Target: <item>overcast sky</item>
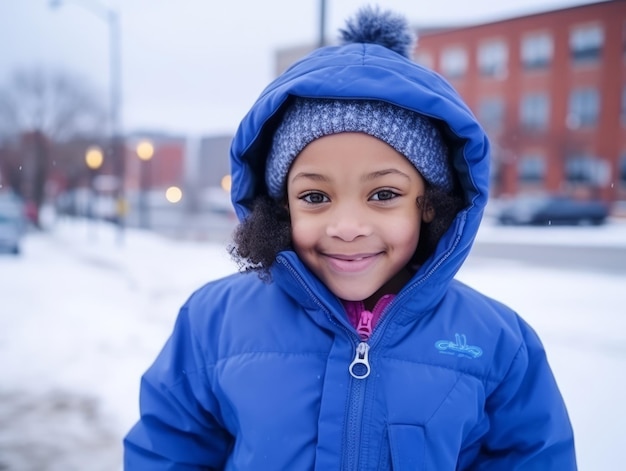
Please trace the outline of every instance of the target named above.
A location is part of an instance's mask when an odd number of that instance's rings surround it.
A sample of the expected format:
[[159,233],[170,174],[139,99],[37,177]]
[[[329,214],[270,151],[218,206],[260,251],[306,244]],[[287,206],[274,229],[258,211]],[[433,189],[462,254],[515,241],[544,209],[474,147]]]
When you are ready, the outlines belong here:
[[[108,104],[109,70],[108,24],[92,12],[94,6],[103,5],[118,12],[121,22],[123,107],[122,124],[125,131],[156,130],[194,135],[232,132],[262,90],[273,77],[275,51],[281,48],[318,42],[320,0],[63,0],[59,8],[50,8],[48,0],[0,0],[0,85],[17,68],[43,67],[48,70],[63,70],[82,77],[102,93],[103,102]],[[427,25],[454,23],[482,22],[591,2],[583,0],[509,0],[497,3],[492,0],[379,0],[327,0],[326,17],[327,38],[334,39],[347,18],[367,2],[405,14],[412,24]]]

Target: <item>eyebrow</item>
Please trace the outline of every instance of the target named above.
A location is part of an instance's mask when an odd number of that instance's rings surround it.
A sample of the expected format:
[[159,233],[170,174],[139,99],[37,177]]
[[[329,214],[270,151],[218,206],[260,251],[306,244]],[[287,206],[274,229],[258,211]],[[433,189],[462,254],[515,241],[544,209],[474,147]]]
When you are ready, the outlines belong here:
[[407,174],[397,169],[393,168],[388,168],[390,169],[385,169],[373,172],[365,176],[363,180],[370,181],[387,175],[392,174],[398,175],[404,177],[410,181],[410,177]]
[[[397,169],[393,168],[389,168],[373,172],[364,176],[362,180],[365,181],[371,181],[384,176],[392,174],[398,175],[410,180],[410,177],[405,173]],[[324,175],[316,173],[310,172],[300,172],[292,177],[291,180],[292,182],[302,178],[319,182],[330,182],[332,179]]]
[[307,179],[319,182],[329,182],[331,179],[321,174],[314,173],[310,172],[299,172],[291,178],[292,182],[296,180],[301,178],[303,179]]

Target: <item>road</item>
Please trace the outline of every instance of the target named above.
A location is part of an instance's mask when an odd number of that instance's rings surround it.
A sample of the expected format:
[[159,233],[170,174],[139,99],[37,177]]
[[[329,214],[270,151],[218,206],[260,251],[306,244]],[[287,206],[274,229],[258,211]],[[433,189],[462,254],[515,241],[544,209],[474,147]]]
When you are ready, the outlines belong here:
[[594,246],[581,247],[515,243],[477,242],[472,249],[468,262],[478,261],[482,258],[515,260],[538,266],[572,270],[587,270],[608,273],[622,274],[626,273],[626,248]]

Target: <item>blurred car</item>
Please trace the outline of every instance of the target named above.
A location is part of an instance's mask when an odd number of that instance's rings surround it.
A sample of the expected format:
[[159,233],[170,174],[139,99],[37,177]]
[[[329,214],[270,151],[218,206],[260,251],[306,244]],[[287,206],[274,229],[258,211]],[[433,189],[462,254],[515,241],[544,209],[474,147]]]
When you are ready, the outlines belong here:
[[0,251],[9,252],[15,254],[20,254],[21,241],[25,233],[26,225],[24,206],[20,198],[10,193],[2,193],[0,196]]
[[606,222],[609,212],[609,208],[604,202],[597,200],[579,200],[565,195],[524,195],[505,202],[497,216],[498,223],[506,225],[600,225]]

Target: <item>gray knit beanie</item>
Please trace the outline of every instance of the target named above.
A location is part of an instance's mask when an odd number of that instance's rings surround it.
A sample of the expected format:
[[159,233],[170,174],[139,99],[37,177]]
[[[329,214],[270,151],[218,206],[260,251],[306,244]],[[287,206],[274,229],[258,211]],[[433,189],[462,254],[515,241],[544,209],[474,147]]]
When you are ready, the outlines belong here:
[[446,191],[451,191],[453,187],[453,177],[448,156],[448,149],[439,131],[428,118],[417,113],[385,102],[369,100],[296,98],[287,110],[274,135],[272,146],[268,157],[265,178],[270,196],[278,200],[284,195],[286,178],[291,165],[300,152],[312,141],[321,137],[342,132],[362,132],[382,140],[406,157],[416,168],[427,182]]

